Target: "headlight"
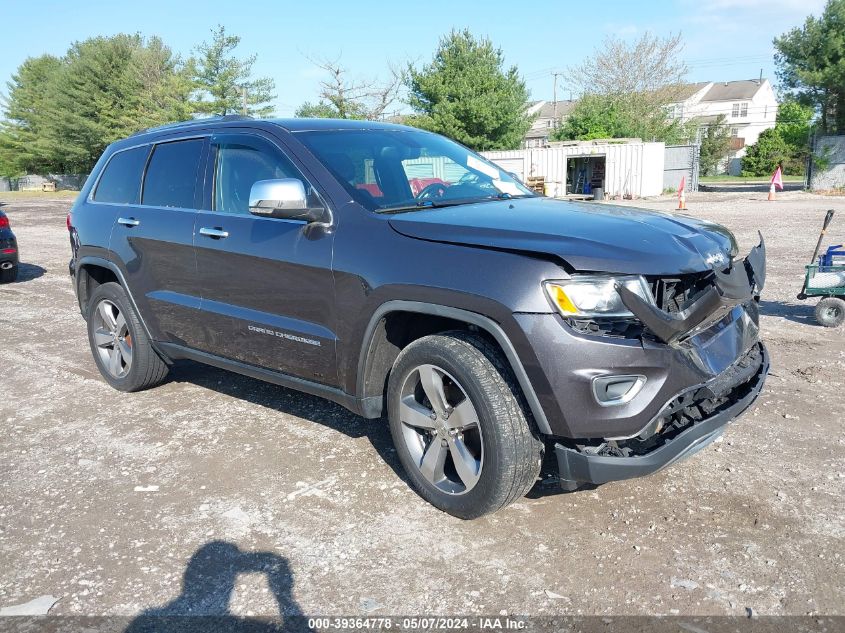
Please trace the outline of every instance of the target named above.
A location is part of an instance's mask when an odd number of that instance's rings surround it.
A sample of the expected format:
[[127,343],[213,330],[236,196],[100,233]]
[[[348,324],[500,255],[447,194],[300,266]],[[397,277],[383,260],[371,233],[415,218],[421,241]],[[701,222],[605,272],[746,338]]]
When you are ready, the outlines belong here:
[[655,303],[651,291],[645,279],[641,276],[580,275],[576,275],[570,280],[545,282],[545,289],[554,306],[566,317],[632,317],[633,315],[624,305],[615,287],[617,283],[624,286],[650,303]]

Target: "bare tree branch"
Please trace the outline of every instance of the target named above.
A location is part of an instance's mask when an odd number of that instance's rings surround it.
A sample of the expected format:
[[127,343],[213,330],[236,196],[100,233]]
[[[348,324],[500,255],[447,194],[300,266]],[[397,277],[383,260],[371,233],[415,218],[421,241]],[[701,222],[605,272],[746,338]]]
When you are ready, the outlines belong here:
[[327,77],[319,82],[319,98],[331,105],[339,118],[369,119],[373,120],[382,118],[389,106],[397,100],[403,77],[402,72],[393,65],[389,65],[390,77],[386,82],[375,79],[350,79],[347,68],[341,64],[340,59],[316,59],[308,58],[316,67],[325,71]]
[[613,96],[638,94],[643,96],[650,95],[657,101],[665,103],[673,101],[684,83],[688,70],[686,64],[679,58],[683,48],[683,41],[680,33],[663,38],[647,32],[631,45],[616,37],[607,37],[601,48],[579,65],[572,66],[567,69],[565,77],[578,94],[593,94]]

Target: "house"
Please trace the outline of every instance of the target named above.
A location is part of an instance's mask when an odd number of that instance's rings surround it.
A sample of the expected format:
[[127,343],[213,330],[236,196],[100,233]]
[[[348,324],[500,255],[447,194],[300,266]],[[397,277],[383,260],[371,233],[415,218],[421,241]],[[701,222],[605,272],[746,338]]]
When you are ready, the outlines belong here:
[[534,117],[531,127],[524,137],[522,148],[528,148],[544,147],[548,145],[551,133],[561,120],[565,118],[578,102],[574,100],[560,100],[558,101],[538,101],[529,103],[527,113],[529,117]]
[[724,163],[729,173],[739,175],[741,168],[741,158],[745,155],[747,146],[755,143],[761,132],[774,127],[778,108],[778,103],[771,84],[768,79],[761,78],[757,80],[743,80],[723,82],[706,82],[686,85],[679,101],[669,105],[669,115],[684,121],[695,120],[699,123],[698,132],[698,140],[708,126],[714,124],[720,114],[726,117],[725,124],[730,127],[732,137],[731,152]]
[[[709,125],[713,125],[720,114],[724,114],[732,135],[731,152],[726,158],[724,165],[729,173],[738,175],[741,169],[741,158],[745,155],[747,146],[756,142],[761,132],[775,126],[778,104],[773,88],[769,80],[761,77],[760,79],[719,82],[703,82],[684,85],[676,102],[669,105],[669,115],[685,122],[695,119],[698,123],[697,142]],[[535,118],[523,141],[522,148],[548,147],[550,136],[555,127],[572,111],[578,101],[572,100],[558,101],[538,101],[530,103],[527,113]]]

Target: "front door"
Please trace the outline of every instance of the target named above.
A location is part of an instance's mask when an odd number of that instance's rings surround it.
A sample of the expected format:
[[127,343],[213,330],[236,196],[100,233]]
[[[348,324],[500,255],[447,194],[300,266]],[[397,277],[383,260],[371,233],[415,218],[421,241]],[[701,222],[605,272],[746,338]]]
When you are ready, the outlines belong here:
[[210,194],[198,216],[195,243],[202,301],[203,349],[211,353],[325,384],[336,385],[334,291],[331,268],[333,233],[329,228],[299,221],[253,216],[248,209],[251,186],[255,181],[297,177],[309,188],[307,180],[278,146],[267,137],[247,133],[218,135],[212,138],[206,180]]

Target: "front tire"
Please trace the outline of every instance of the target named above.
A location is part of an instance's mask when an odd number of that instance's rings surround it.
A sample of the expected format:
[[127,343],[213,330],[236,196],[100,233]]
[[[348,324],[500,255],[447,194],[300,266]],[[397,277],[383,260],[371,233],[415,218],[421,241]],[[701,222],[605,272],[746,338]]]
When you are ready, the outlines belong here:
[[388,383],[388,413],[390,429],[399,458],[415,490],[432,505],[459,518],[472,519],[505,507],[528,492],[537,479],[542,459],[542,443],[535,432],[522,404],[519,388],[499,350],[479,335],[456,331],[421,338],[405,348],[395,362]]
[[837,327],[841,325],[845,322],[845,300],[835,297],[828,297],[820,300],[815,309],[815,315],[817,322],[825,327]]
[[98,287],[89,300],[87,320],[89,342],[95,362],[104,379],[115,389],[126,392],[133,392],[156,386],[164,380],[168,372],[168,367],[153,348],[122,286],[111,281]]

